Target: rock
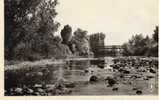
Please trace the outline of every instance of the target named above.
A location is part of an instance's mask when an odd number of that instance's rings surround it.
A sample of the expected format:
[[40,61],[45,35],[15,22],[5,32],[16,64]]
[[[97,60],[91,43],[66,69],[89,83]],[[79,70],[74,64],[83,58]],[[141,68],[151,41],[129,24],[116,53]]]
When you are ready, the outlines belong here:
[[32,94],[34,91],[35,90],[29,89],[26,91],[30,94]]
[[40,88],[39,88],[37,88],[37,92],[42,93],[46,92],[42,89]]
[[55,88],[55,85],[53,84],[48,84],[47,83],[46,88]]
[[14,89],[12,88],[11,87],[10,92],[14,92]]
[[37,88],[42,88],[42,84],[36,84],[32,87]]
[[55,90],[55,85],[46,85],[46,91],[47,93],[52,92]]
[[54,94],[51,93],[47,93],[47,96],[52,96]]
[[108,87],[111,86],[109,87],[115,86],[113,85],[117,83],[117,82],[114,78],[108,77],[104,80],[107,81],[108,81]]
[[50,88],[52,87],[46,89],[46,91],[47,93],[55,91],[54,90],[54,88]]
[[123,73],[126,74],[130,74],[130,71],[124,70]]
[[23,89],[21,88],[15,88],[15,90],[14,91],[19,94],[22,94]]
[[152,73],[156,73],[156,71],[152,68],[151,67],[149,71]]
[[72,92],[72,90],[70,90],[69,89],[68,94],[71,94]]
[[64,94],[70,94],[72,91],[70,89],[64,88],[62,92]]
[[54,94],[57,95],[58,95],[62,94],[61,90],[57,89],[56,89]]
[[130,81],[130,82],[127,83],[130,85],[132,85],[134,83]]
[[93,75],[93,76],[90,77],[89,81],[92,82],[97,82],[98,81],[98,77]]
[[135,87],[133,88],[131,89],[133,90],[139,90]]
[[39,76],[43,76],[43,72],[37,72],[36,75]]
[[7,91],[7,90],[5,90],[4,92],[6,95]]
[[91,71],[91,74],[95,73],[93,72],[95,71]]
[[148,78],[154,78],[156,76],[154,74],[150,73],[149,73],[145,76]]
[[104,65],[100,64],[97,66],[102,69],[104,69]]
[[115,87],[111,90],[115,91],[118,91],[118,87]]
[[46,96],[48,94],[45,92],[39,94],[42,96]]
[[25,76],[28,76],[26,77],[30,76],[30,73],[25,73]]
[[60,82],[55,84],[55,89],[61,90],[65,87],[63,83]]
[[135,75],[135,74],[131,76],[131,78],[136,79],[137,78],[141,78],[141,75]]
[[149,78],[147,77],[143,77],[143,80],[149,80]]
[[71,82],[66,82],[68,83],[64,83],[65,87],[68,88],[74,88],[76,86],[75,83]]
[[42,68],[42,72],[45,74],[43,75],[46,75],[50,72],[48,68],[44,68],[43,70]]
[[147,76],[147,78],[154,78],[154,76]]
[[86,70],[83,71],[86,73],[90,72],[86,69]]
[[136,93],[137,95],[141,95],[142,93],[142,91],[141,90],[137,90]]
[[120,72],[122,72],[124,70],[121,68],[117,70]]
[[34,92],[33,95],[39,96],[41,94],[38,92]]

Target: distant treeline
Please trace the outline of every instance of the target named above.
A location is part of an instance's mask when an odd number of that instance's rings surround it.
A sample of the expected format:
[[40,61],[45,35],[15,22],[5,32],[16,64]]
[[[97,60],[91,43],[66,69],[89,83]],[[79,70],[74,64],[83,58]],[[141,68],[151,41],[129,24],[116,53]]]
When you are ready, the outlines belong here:
[[123,50],[123,55],[126,56],[149,56],[158,57],[158,33],[159,35],[158,30],[159,29],[157,25],[154,31],[154,33],[153,33],[151,38],[148,36],[145,37],[141,34],[133,35],[131,39],[130,38],[128,42],[123,44],[124,52]]

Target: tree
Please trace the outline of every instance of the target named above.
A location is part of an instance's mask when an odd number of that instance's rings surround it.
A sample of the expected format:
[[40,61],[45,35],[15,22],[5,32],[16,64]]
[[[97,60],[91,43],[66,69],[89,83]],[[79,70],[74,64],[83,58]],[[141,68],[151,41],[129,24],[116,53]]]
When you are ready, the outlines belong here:
[[123,44],[123,49],[124,47],[123,54],[123,55],[128,56],[156,56],[157,58],[158,54],[158,27],[157,25],[155,31],[154,29],[154,34],[153,34],[151,39],[149,36],[146,36],[145,39],[142,35],[142,34],[137,35],[133,36],[132,37],[128,42]]
[[158,31],[159,29],[157,25],[155,30],[154,31],[153,38],[157,43],[158,41],[158,33],[159,35]]
[[157,25],[155,31],[154,29],[154,34],[152,35],[153,39],[153,42],[151,44],[151,48],[149,50],[149,55],[152,56],[158,57],[158,33],[159,35],[158,31],[158,27]]
[[[58,30],[57,29],[59,25],[59,23],[54,20],[54,19],[57,14],[56,10],[55,12],[55,7],[58,3],[57,0],[5,0],[5,52],[6,50],[5,55],[6,59],[16,59],[16,58],[19,52],[20,53],[21,49],[26,50],[26,52],[24,52],[26,56],[32,56],[32,53],[36,53],[40,55],[46,56],[48,55],[47,53],[50,43],[50,42],[54,36],[54,32]],[[22,58],[27,58],[20,54],[22,56]]]
[[69,57],[73,54],[72,53],[67,45],[61,44],[62,40],[59,36],[55,36],[53,40],[53,43],[54,45],[49,46],[49,51],[48,51],[50,55],[49,56],[51,55],[52,58],[52,56],[57,59],[61,59]]
[[89,50],[90,50],[89,44],[89,40],[87,35],[87,31],[83,30],[79,28],[74,32],[74,36],[71,41],[71,42],[74,46],[75,51],[77,54],[78,52],[80,56],[88,56],[90,52]]
[[72,29],[69,25],[65,25],[63,29],[61,31],[61,36],[63,40],[62,43],[68,45],[72,37]]
[[146,40],[142,35],[143,34],[139,34],[139,35],[132,36],[132,37],[129,41],[128,43],[123,44],[124,52],[123,53],[124,55],[139,56],[143,56],[145,53],[147,49],[147,45]]

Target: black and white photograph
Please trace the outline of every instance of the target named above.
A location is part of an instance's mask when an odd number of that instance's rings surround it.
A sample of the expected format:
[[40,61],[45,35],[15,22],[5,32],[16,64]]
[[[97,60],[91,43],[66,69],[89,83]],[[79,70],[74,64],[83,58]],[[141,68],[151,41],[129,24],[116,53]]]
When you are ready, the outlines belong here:
[[4,0],[4,69],[4,97],[17,96],[124,96],[122,95],[131,96],[158,96],[158,79],[159,81],[158,72],[158,51],[159,17],[159,0]]

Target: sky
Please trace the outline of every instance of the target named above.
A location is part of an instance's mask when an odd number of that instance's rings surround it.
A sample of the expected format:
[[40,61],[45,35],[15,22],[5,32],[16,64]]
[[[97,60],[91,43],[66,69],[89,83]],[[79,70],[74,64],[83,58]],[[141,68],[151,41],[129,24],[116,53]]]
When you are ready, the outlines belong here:
[[102,32],[106,34],[105,43],[107,45],[120,45],[129,40],[133,34],[138,34],[142,33],[145,37],[147,35],[151,36],[156,25],[159,25],[159,0],[57,0],[59,1],[59,5],[57,5],[56,9],[58,13],[56,17],[56,21],[60,22],[61,25],[57,33],[59,35],[60,31],[64,26],[64,25],[68,24],[72,27],[74,32],[77,28],[80,28],[88,31],[88,34],[96,33],[98,32]]

